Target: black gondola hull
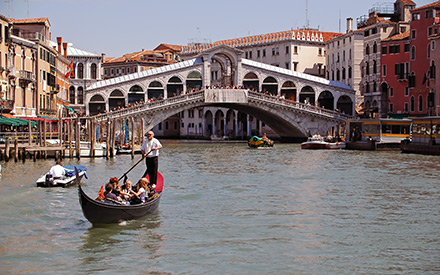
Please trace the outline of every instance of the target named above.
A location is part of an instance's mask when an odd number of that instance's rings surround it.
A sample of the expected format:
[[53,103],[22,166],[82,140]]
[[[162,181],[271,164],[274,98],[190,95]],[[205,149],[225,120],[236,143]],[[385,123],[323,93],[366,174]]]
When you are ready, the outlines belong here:
[[146,203],[131,205],[119,205],[98,201],[86,195],[81,186],[80,182],[78,182],[78,186],[79,200],[83,213],[87,220],[93,224],[98,224],[119,223],[125,221],[139,219],[154,213],[158,210],[161,194],[156,198]]

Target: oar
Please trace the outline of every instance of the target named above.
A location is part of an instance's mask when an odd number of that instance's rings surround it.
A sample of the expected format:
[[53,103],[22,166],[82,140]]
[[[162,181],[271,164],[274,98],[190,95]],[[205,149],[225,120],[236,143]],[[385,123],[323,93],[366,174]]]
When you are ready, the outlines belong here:
[[151,150],[137,162],[126,172],[117,180],[119,181],[123,178],[133,169],[145,158],[148,154],[152,152],[152,150]]

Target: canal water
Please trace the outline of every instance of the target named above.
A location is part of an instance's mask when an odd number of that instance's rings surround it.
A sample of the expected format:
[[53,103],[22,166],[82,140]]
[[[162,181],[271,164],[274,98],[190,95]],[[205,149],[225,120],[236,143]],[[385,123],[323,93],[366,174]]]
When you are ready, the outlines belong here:
[[[165,187],[158,213],[141,220],[95,228],[84,218],[78,201],[77,188],[53,189],[36,188],[35,180],[52,166],[54,160],[20,163],[2,163],[3,173],[0,179],[1,206],[0,211],[0,274],[288,274],[440,274],[440,158],[432,156],[404,155],[399,152],[370,152],[335,150],[301,150],[299,144],[276,144],[273,149],[261,150],[248,149],[245,143],[201,143],[164,140],[159,163],[161,171],[165,178]],[[89,179],[84,181],[86,193],[95,197],[101,185],[112,176],[119,177],[140,158],[121,155],[111,160],[97,159],[65,160],[63,164],[79,164],[87,166]],[[144,163],[137,166],[129,175],[134,182],[143,173]]]

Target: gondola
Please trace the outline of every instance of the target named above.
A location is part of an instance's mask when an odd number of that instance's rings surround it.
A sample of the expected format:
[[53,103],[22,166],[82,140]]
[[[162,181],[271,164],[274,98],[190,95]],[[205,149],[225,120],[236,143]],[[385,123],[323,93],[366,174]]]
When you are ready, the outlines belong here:
[[83,213],[87,220],[93,224],[98,224],[119,223],[125,221],[137,219],[144,217],[157,211],[162,193],[163,185],[163,177],[158,172],[158,176],[156,190],[159,196],[152,200],[145,203],[133,205],[122,205],[112,204],[105,202],[98,201],[89,197],[83,190],[79,178],[76,179],[78,186],[79,200]]

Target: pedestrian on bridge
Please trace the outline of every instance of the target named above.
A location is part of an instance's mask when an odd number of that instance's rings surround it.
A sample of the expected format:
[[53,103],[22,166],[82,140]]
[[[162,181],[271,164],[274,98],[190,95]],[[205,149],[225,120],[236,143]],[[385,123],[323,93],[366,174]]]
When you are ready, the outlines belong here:
[[146,165],[147,169],[142,177],[145,177],[148,173],[150,185],[155,186],[157,181],[158,161],[159,151],[162,147],[161,143],[154,137],[154,131],[148,131],[146,135],[148,140],[145,140],[141,147],[142,153],[146,160]]

